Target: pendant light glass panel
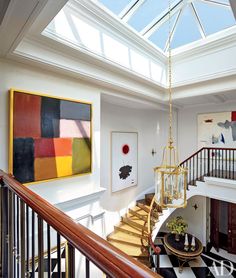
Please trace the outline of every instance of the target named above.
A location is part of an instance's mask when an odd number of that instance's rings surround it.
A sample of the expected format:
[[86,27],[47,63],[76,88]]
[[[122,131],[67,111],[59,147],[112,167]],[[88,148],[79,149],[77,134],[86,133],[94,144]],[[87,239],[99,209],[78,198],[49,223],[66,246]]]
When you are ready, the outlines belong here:
[[187,181],[187,169],[180,166],[177,161],[178,160],[177,155],[177,151],[171,144],[164,148],[162,166],[154,168],[155,174],[155,190],[156,188],[155,195],[156,199],[160,206],[164,208],[171,207],[177,208],[182,207],[186,207],[187,203],[186,199]]

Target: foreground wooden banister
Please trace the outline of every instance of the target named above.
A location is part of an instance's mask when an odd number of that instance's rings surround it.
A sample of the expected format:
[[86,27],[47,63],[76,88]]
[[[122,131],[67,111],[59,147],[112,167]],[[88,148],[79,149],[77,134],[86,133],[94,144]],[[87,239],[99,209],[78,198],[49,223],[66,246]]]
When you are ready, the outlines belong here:
[[145,278],[152,277],[161,277],[153,272],[137,261],[116,248],[94,233],[80,224],[76,224],[70,217],[58,209],[30,190],[30,189],[18,182],[11,176],[0,170],[0,180],[9,187],[9,189],[17,195],[43,219],[77,249],[104,272],[110,277],[133,277],[137,278],[141,277]]

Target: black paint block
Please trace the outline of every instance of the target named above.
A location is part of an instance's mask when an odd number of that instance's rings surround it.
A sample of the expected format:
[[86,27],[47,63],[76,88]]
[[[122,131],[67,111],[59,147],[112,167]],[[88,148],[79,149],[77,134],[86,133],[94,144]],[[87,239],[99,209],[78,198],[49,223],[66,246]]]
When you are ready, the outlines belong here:
[[41,108],[41,133],[42,137],[51,138],[59,137],[59,129],[60,109],[60,100],[46,97],[42,97]]
[[91,119],[91,106],[90,104],[78,103],[79,102],[66,101],[62,100],[61,103],[61,113],[60,118],[62,119],[81,120],[90,121]]
[[22,183],[30,182],[34,181],[34,142],[33,138],[15,138],[13,142],[13,174],[18,181]]

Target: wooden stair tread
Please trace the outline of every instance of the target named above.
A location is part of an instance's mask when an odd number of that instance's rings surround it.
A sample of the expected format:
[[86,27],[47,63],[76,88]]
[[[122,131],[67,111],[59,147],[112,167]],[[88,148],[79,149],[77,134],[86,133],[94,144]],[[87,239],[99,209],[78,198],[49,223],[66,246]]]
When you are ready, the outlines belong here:
[[142,231],[144,229],[146,231],[148,230],[146,226],[144,228],[144,221],[130,218],[128,217],[122,217],[122,222],[123,222],[137,228],[138,229]]
[[141,219],[137,216],[135,215],[134,215],[129,212],[125,214],[125,216],[133,220],[134,221],[141,222],[139,223],[143,223],[146,221]]
[[140,237],[141,235],[142,237],[142,231],[140,231],[140,230],[129,225],[125,223],[120,222],[118,225],[115,225],[115,229],[122,229],[122,231],[125,231],[135,234],[135,235]]
[[130,245],[127,245],[122,243],[114,242],[111,241],[110,243],[114,246],[121,250],[128,255],[135,257],[147,257],[148,255],[148,253],[146,253],[142,252],[141,248],[139,247],[134,246]]
[[111,233],[107,238],[109,241],[112,240],[121,241],[125,243],[134,244],[142,246],[141,240],[142,239],[129,234],[121,232],[122,231],[115,231]]
[[141,209],[146,211],[148,214],[150,211],[150,207],[145,204],[141,203],[138,201],[137,204],[137,206],[141,208]]
[[145,216],[149,215],[147,214],[149,213],[139,207],[138,206],[134,206],[136,207],[130,208],[130,210],[135,212],[141,215]]

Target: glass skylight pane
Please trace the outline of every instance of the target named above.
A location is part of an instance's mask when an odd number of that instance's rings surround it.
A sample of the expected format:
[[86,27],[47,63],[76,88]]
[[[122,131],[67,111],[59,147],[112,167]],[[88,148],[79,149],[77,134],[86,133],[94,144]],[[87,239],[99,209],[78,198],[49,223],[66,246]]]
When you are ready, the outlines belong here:
[[[166,45],[169,33],[169,23],[168,21],[164,23],[150,36],[149,40],[151,41],[160,48],[164,51],[164,49]],[[177,17],[177,14],[175,14],[175,15],[171,17],[171,31]]]
[[229,27],[233,26],[235,23],[235,21],[231,8],[227,8],[219,5],[208,4],[207,2],[195,1],[194,4],[207,35],[209,35],[217,32]]
[[132,69],[138,73],[139,73],[145,76],[150,77],[150,73],[149,60],[145,57],[137,52],[131,49],[130,53],[131,65]]
[[102,4],[111,11],[115,14],[117,15],[132,1],[130,0],[100,0],[99,2]]
[[[140,31],[145,27],[155,18],[165,10],[168,9],[168,5],[169,1],[167,0],[146,0],[137,10],[128,22],[128,24],[138,31]],[[171,0],[171,4],[173,1],[175,0]]]
[[72,15],[70,23],[71,28],[75,37],[79,43],[80,43],[91,50],[95,52],[101,53],[101,43],[100,34],[99,30],[76,17]]
[[71,29],[71,27],[68,21],[65,11],[62,9],[56,16],[53,21],[53,25],[51,22],[49,28],[51,29],[53,27],[56,33],[61,35],[70,40],[75,42],[77,41]]
[[[126,67],[129,67],[129,52],[128,47],[109,36],[105,34],[103,34],[103,38],[104,52],[105,56],[110,59]],[[114,50],[115,48],[115,52]]]
[[198,28],[197,23],[189,6],[186,6],[183,11],[179,19],[179,21],[176,28],[171,45],[172,48],[176,48],[195,41],[201,39],[201,35]]

